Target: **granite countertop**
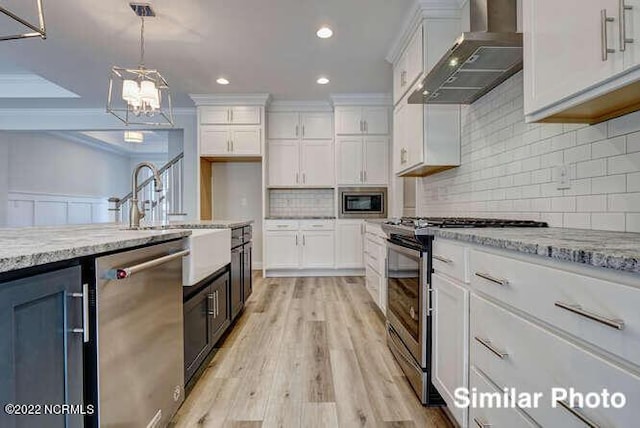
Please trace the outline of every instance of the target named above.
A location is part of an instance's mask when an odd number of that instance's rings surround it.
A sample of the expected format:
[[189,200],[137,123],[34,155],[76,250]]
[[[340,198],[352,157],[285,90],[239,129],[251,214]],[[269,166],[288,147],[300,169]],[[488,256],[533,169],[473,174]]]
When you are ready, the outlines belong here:
[[8,229],[0,229],[0,273],[81,257],[88,256],[181,238],[192,234],[187,230],[126,230],[123,224],[95,224],[93,225],[50,227],[36,227]]
[[496,248],[549,257],[558,260],[585,264],[593,266],[640,274],[640,233],[614,232],[591,230],[560,228],[464,228],[455,229],[427,228],[425,232],[441,238],[452,239]]
[[237,228],[247,226],[253,224],[254,220],[197,220],[195,221],[185,221],[169,222],[151,223],[142,226],[142,229],[218,229]]
[[334,216],[269,216],[264,219],[269,220],[300,220],[315,219],[319,219],[332,220],[337,218]]

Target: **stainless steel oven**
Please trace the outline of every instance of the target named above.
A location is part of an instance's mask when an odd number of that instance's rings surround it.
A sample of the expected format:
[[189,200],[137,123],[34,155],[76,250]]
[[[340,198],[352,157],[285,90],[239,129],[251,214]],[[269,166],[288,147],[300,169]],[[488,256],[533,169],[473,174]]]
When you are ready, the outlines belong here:
[[387,218],[387,187],[370,187],[366,188],[362,187],[344,187],[339,189],[340,205],[339,218]]

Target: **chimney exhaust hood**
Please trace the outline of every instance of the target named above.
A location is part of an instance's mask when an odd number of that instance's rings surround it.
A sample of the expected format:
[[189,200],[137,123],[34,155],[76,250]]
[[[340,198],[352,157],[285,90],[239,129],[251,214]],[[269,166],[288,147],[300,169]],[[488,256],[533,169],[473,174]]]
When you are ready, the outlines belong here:
[[470,104],[522,69],[523,50],[522,45],[522,33],[517,33],[517,11],[516,0],[470,0],[470,20],[471,32],[465,32],[454,42],[453,46],[421,81],[408,99],[409,104]]

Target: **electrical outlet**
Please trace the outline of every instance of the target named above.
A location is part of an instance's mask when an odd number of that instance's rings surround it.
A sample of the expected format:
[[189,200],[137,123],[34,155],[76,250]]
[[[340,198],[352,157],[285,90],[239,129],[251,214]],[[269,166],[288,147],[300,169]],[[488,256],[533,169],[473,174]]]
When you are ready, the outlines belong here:
[[556,172],[555,176],[558,190],[570,189],[571,187],[570,181],[569,166],[565,164],[556,167]]

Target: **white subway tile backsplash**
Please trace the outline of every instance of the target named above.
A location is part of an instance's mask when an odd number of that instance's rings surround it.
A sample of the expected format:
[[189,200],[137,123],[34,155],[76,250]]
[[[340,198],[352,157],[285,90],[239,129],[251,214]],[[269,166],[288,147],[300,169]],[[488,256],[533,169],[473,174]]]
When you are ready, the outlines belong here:
[[599,230],[620,231],[625,231],[625,213],[593,213],[591,216],[591,228]]
[[606,195],[590,195],[588,196],[578,196],[576,199],[576,208],[578,212],[601,212],[607,210],[607,199]]
[[334,216],[334,189],[269,189],[269,216],[276,217],[284,217],[288,216],[292,217],[313,216]]
[[627,153],[626,152],[626,136],[620,136],[610,139],[596,142],[591,144],[592,159],[601,158],[615,156]]
[[576,178],[594,177],[606,175],[607,165],[607,159],[598,159],[582,162],[577,163]]
[[619,175],[613,175],[602,177],[598,177],[592,178],[592,184],[591,193],[594,194],[620,193],[624,193],[626,190],[626,176],[623,174]]
[[628,173],[638,171],[640,171],[640,152],[617,156],[608,159],[608,163],[609,173],[612,174]]
[[606,122],[591,126],[588,126],[577,131],[577,143],[580,144],[590,143],[596,141],[602,140],[607,138],[607,123]]
[[[519,73],[473,104],[462,108],[462,165],[458,168],[423,178],[423,193],[417,215],[440,215],[506,217],[547,221],[551,226],[616,230],[640,231],[640,131],[640,113],[635,113],[593,126],[566,124],[525,123],[523,115],[522,74]],[[559,190],[556,169],[561,164],[569,167],[570,189]]]

